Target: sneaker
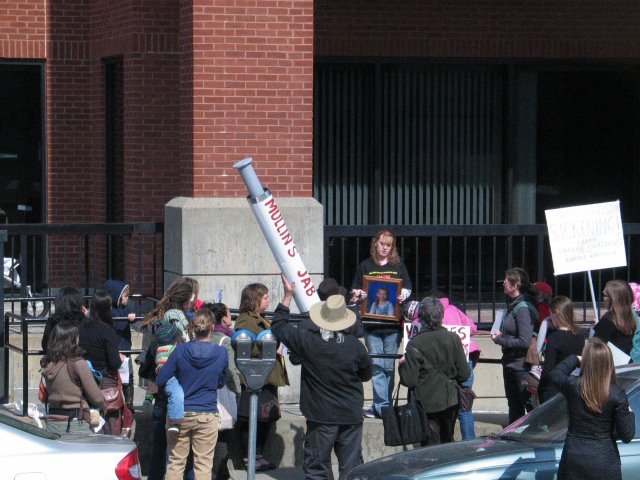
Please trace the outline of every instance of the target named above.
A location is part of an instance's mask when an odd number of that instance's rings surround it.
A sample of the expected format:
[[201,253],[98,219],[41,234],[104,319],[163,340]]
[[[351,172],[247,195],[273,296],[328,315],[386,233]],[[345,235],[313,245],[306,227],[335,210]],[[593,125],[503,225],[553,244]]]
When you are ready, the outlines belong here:
[[369,408],[363,410],[363,416],[366,418],[376,418],[376,415],[372,407]]

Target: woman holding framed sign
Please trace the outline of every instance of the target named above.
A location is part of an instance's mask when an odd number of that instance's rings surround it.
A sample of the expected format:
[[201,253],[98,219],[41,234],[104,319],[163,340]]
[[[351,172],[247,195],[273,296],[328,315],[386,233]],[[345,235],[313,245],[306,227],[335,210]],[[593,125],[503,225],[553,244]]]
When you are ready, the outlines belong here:
[[[365,305],[363,312],[363,317],[390,321],[388,326],[375,326],[365,327],[365,343],[370,354],[397,354],[401,339],[399,305],[405,301],[411,293],[412,285],[405,265],[398,253],[395,234],[391,230],[382,229],[372,238],[370,248],[370,257],[359,264],[352,285],[352,302],[360,302]],[[373,404],[370,410],[365,411],[365,416],[381,418],[382,410],[389,407],[389,403],[394,386],[394,377],[395,359],[374,358],[372,379],[373,395]],[[366,301],[369,294],[376,285],[376,280],[389,282],[393,280],[397,281],[395,289],[389,288],[389,300],[395,307],[393,316],[373,314],[369,313],[372,303]],[[375,290],[376,298],[381,285],[380,283]],[[365,285],[365,276],[370,284]]]

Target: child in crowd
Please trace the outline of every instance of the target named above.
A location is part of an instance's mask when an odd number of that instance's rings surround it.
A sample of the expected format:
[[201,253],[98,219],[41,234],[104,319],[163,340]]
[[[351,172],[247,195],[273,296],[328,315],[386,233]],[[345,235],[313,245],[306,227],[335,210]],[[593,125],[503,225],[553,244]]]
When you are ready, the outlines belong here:
[[[122,281],[111,279],[105,282],[105,290],[110,294],[112,301],[112,309],[113,324],[118,340],[118,348],[120,351],[132,349],[131,332],[130,323],[136,322],[136,314],[131,312],[128,304],[130,292],[129,285]],[[134,391],[133,366],[130,355],[121,355],[123,360],[127,364],[123,366],[128,372],[122,380],[123,386],[123,390],[128,408],[133,412],[133,397]]]
[[[183,337],[188,341],[188,321],[185,314],[191,307],[194,296],[192,282],[187,277],[180,277],[170,285],[165,294],[156,307],[147,314],[144,319],[141,328],[143,335],[143,350],[148,351],[155,338],[155,332],[159,325],[167,315],[168,320],[174,319],[177,326],[183,333]],[[157,387],[153,379],[149,379],[147,394],[145,397],[145,402],[148,406],[153,402]],[[142,364],[146,364],[146,352],[137,360]]]
[[[161,323],[156,330],[155,335],[158,345],[155,353],[156,375],[165,364],[176,346],[184,341],[183,332],[174,324],[168,320]],[[167,430],[171,432],[179,432],[179,427],[184,417],[184,393],[181,386],[175,377],[171,377],[167,382],[165,386],[165,392],[168,398],[167,405],[167,411],[168,423]]]

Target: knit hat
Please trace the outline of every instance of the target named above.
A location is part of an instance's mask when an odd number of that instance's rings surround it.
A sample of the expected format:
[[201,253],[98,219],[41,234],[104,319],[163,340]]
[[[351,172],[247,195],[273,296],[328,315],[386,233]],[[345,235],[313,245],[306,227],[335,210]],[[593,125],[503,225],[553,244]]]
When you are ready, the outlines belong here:
[[317,303],[311,306],[309,311],[309,315],[313,323],[323,329],[331,331],[339,331],[347,329],[356,322],[356,314],[347,308],[344,295],[331,295],[326,301]]
[[539,292],[550,296],[553,295],[553,291],[551,286],[548,283],[540,281],[534,284],[535,287]]
[[156,322],[155,336],[158,342],[163,345],[172,344],[182,335],[181,331],[173,324],[163,318],[161,321]]

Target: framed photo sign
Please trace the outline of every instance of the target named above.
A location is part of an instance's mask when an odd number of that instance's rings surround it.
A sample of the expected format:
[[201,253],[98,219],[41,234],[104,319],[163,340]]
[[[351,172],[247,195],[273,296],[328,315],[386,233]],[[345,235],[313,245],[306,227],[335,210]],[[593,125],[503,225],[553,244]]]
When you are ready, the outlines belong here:
[[371,276],[363,276],[363,289],[367,294],[366,300],[361,303],[361,313],[363,318],[396,321],[400,321],[401,317],[401,310],[400,305],[397,299],[403,287],[402,279],[395,279]]

